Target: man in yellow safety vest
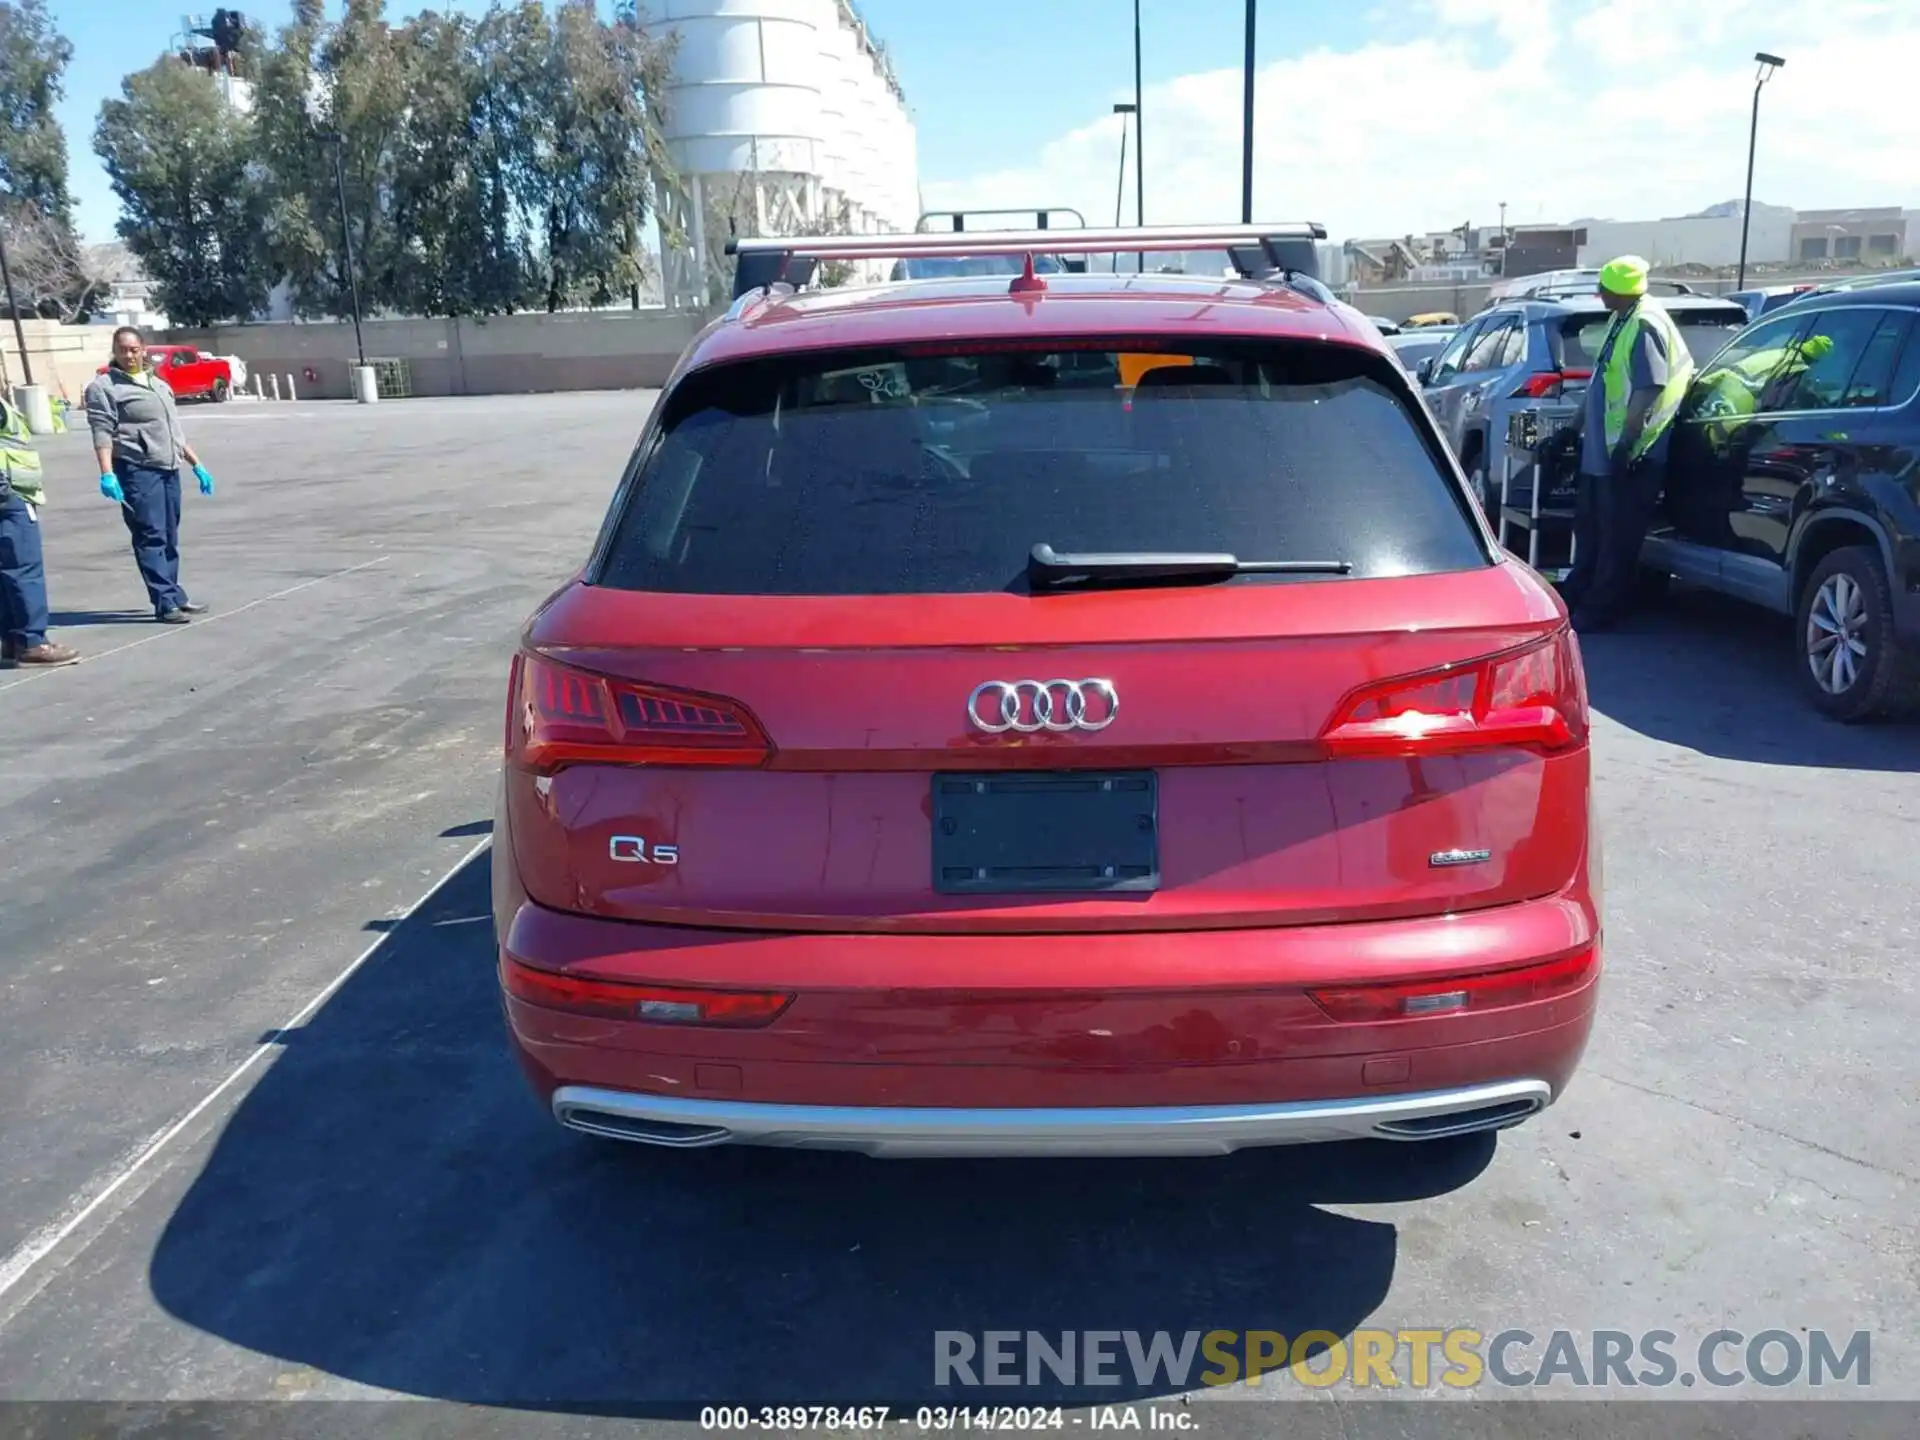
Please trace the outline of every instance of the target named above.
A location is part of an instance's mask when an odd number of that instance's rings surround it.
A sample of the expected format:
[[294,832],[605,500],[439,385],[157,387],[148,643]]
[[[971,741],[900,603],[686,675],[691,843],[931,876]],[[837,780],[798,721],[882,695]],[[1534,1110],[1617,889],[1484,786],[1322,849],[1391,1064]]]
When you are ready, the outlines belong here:
[[1647,295],[1649,263],[1634,255],[1610,260],[1600,271],[1600,292],[1611,317],[1586,396],[1575,520],[1575,564],[1563,587],[1577,630],[1610,629],[1630,607],[1638,570],[1639,551],[1654,518],[1665,476],[1667,446],[1672,425],[1694,373],[1694,364],[1675,323],[1658,301]]
[[19,411],[0,397],[0,664],[41,668],[74,664],[80,657],[75,650],[47,641],[46,633],[49,616],[38,513],[44,502],[41,459],[33,447],[31,433]]

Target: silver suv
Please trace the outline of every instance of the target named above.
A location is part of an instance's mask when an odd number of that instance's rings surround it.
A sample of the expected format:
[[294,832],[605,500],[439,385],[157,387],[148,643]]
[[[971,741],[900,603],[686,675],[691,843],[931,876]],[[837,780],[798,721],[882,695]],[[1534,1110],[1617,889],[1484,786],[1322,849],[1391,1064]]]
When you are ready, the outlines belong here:
[[[1506,435],[1509,410],[1520,403],[1579,398],[1585,391],[1610,317],[1597,295],[1554,300],[1516,300],[1497,304],[1462,325],[1442,352],[1415,368],[1428,405],[1490,515],[1498,497],[1497,438]],[[1660,298],[1677,323],[1697,366],[1706,363],[1748,320],[1743,306],[1717,297],[1686,295]]]

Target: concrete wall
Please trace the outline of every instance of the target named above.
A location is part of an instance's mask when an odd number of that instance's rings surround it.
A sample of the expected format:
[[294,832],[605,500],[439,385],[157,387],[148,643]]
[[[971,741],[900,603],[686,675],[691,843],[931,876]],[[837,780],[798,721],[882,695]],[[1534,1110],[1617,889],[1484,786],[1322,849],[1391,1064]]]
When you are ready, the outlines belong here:
[[[705,318],[694,314],[644,310],[547,315],[543,313],[453,320],[380,320],[362,325],[367,358],[407,360],[413,395],[473,395],[637,388],[660,385]],[[351,398],[349,374],[356,352],[352,324],[280,322],[169,331],[165,340],[243,358],[253,376],[292,375],[301,398]]]
[[[64,397],[77,408],[85,388],[99,367],[109,359],[111,326],[69,325],[43,320],[22,320],[19,325],[26,338],[27,356],[36,383],[45,387],[51,397]],[[22,382],[25,377],[13,323],[0,318],[0,371],[8,387]]]

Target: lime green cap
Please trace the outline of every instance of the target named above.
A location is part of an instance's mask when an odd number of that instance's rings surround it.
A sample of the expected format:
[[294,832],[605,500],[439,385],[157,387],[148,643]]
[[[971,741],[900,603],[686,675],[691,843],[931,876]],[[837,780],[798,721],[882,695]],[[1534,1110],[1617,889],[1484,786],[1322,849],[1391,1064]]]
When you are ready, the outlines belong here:
[[1646,260],[1638,256],[1629,255],[1616,258],[1608,262],[1601,268],[1599,282],[1602,288],[1616,294],[1630,296],[1643,295],[1646,291],[1650,266]]

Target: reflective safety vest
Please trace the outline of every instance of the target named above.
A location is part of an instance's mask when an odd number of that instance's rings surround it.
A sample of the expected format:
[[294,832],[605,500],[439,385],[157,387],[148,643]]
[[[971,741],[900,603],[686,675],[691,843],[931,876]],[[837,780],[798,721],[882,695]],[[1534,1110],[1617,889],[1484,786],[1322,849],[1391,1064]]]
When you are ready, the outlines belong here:
[[41,457],[33,447],[31,433],[22,414],[12,405],[0,399],[0,416],[4,416],[4,424],[0,424],[0,466],[12,491],[28,503],[36,506],[44,503],[44,492]]
[[1707,422],[1707,434],[1715,444],[1722,443],[1731,435],[1734,421],[1752,415],[1759,407],[1763,391],[1775,380],[1793,378],[1810,368],[1813,363],[1801,346],[1777,345],[1753,353],[1732,364],[1713,372],[1707,383],[1708,392],[1700,408],[1699,418]]
[[1632,309],[1614,318],[1607,362],[1601,377],[1604,403],[1604,440],[1610,454],[1624,434],[1631,390],[1631,359],[1641,325],[1652,325],[1664,339],[1669,374],[1650,410],[1629,459],[1638,459],[1645,455],[1666,432],[1678,412],[1694,374],[1694,365],[1676,324],[1658,302],[1644,295]]

